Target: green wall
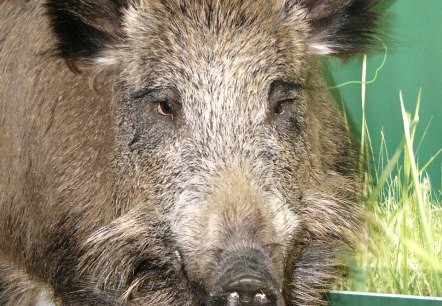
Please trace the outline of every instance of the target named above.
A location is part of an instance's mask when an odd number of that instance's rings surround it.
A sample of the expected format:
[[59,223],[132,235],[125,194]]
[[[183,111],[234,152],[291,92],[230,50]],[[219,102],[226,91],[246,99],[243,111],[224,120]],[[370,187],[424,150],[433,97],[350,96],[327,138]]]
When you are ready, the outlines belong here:
[[[399,0],[382,2],[376,9],[383,15],[382,20],[381,31],[389,49],[387,61],[377,80],[372,84],[367,85],[366,116],[375,152],[379,152],[380,136],[383,129],[391,157],[403,138],[403,126],[400,108],[399,91],[402,90],[406,109],[409,113],[414,111],[419,89],[422,89],[422,95],[420,113],[420,120],[416,134],[416,140],[421,139],[427,124],[431,123],[419,152],[419,165],[423,166],[442,146],[442,0]],[[350,80],[361,80],[362,55],[351,60],[345,65],[340,61],[329,61],[329,73],[330,85],[340,84]],[[332,92],[339,99],[343,99],[355,127],[359,132],[361,125],[361,85],[348,85]],[[441,190],[442,155],[441,153],[428,169],[434,190]],[[376,69],[382,61],[384,55],[382,50],[374,55],[369,55],[368,60],[367,81],[373,77]]]
[[330,306],[442,306],[442,298],[436,298],[412,296],[400,295],[374,294],[370,293],[352,292],[342,292],[336,291],[328,293],[328,297],[330,301]]

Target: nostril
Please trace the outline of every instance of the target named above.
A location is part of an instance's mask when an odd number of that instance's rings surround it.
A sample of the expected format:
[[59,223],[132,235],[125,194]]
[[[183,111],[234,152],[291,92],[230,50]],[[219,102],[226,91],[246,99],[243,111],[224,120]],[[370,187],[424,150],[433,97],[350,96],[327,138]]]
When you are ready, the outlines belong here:
[[236,292],[231,292],[227,297],[227,305],[239,305],[240,301],[240,295]]
[[258,305],[268,305],[270,301],[268,296],[263,292],[258,292],[260,293],[256,293],[253,299],[253,302]]

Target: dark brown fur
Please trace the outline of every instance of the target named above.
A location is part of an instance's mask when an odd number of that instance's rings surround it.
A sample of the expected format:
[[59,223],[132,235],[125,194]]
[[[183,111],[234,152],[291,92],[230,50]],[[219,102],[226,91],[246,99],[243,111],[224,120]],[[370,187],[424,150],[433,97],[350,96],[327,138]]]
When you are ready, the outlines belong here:
[[[57,303],[69,305],[203,305],[225,275],[220,272],[231,256],[256,249],[264,254],[269,274],[283,293],[284,299],[279,305],[319,305],[335,276],[336,255],[359,228],[354,199],[357,195],[351,146],[342,119],[327,91],[316,64],[316,54],[350,54],[365,50],[376,18],[369,10],[375,1],[331,1],[311,0],[239,1],[185,0],[159,1],[75,0],[69,1],[0,1],[0,205],[0,305],[30,304],[45,289]],[[289,90],[297,95],[281,115],[273,113],[273,103],[281,99],[271,86],[281,81],[299,86]],[[165,97],[174,104],[173,117],[158,115],[158,104]]]

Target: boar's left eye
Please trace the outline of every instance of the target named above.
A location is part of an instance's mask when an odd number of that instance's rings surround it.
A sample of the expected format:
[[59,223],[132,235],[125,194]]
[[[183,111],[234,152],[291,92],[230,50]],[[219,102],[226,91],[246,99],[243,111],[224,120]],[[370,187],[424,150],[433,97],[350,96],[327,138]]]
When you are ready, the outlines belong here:
[[288,105],[294,102],[299,98],[300,92],[300,87],[299,85],[282,81],[276,81],[272,83],[269,94],[269,102],[272,109],[273,114],[280,115],[284,114]]
[[287,100],[282,100],[278,101],[273,104],[273,113],[277,115],[281,115],[285,113],[286,104],[290,103],[294,101],[294,99],[285,99]]

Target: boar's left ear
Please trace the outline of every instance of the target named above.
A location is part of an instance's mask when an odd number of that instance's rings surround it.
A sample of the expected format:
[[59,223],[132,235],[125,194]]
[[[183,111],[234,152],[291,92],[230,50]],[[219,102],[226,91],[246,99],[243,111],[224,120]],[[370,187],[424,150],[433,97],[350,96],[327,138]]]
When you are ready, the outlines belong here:
[[302,17],[308,24],[308,31],[307,45],[310,53],[317,54],[349,54],[366,51],[372,43],[374,28],[378,20],[377,15],[370,9],[379,1],[375,0],[289,0],[286,4],[286,10],[295,9],[299,9],[303,11]]
[[110,47],[117,42],[121,36],[121,21],[123,8],[126,7],[129,0],[47,0],[46,5],[47,13],[50,19],[52,28],[58,40],[57,53],[63,57],[71,61],[89,61],[93,60],[103,51]]

